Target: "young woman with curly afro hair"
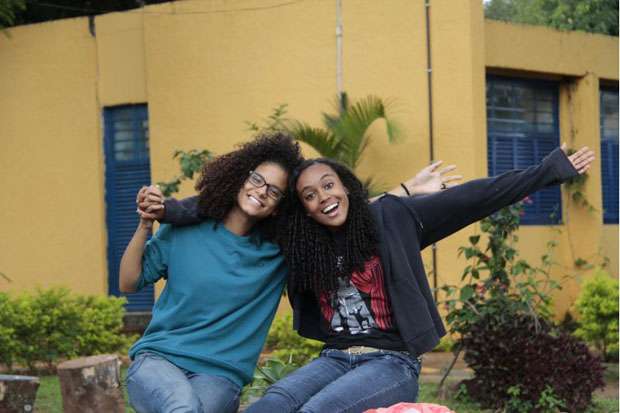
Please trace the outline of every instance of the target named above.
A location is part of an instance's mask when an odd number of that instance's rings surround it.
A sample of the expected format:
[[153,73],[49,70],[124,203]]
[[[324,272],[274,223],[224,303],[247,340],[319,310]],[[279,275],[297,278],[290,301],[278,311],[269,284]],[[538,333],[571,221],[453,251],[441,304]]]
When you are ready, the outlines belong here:
[[[286,270],[279,248],[273,241],[278,209],[286,191],[289,175],[302,159],[298,144],[285,135],[277,134],[260,137],[206,163],[196,186],[199,196],[181,205],[194,211],[201,223],[181,227],[162,224],[156,234],[147,242],[154,219],[165,214],[160,204],[141,212],[139,225],[122,258],[119,279],[122,292],[134,292],[163,278],[167,282],[152,311],[152,318],[144,334],[130,349],[131,365],[126,379],[131,404],[137,412],[237,412],[240,388],[252,380],[254,369],[283,290]],[[138,197],[144,203],[146,198],[160,198],[161,194],[155,186],[142,189]]]
[[272,385],[264,396],[247,409],[246,413],[289,412],[335,413],[349,412],[354,413],[404,402],[416,402],[422,354],[431,350],[446,333],[427,281],[421,256],[422,249],[472,223],[545,187],[555,185],[585,172],[594,160],[593,152],[585,147],[568,157],[559,147],[538,164],[524,170],[508,172],[497,177],[480,179],[452,187],[442,184],[444,190],[431,195],[398,197],[387,194],[371,204],[359,179],[347,168],[329,159],[305,160],[290,178],[291,198],[288,222],[279,241],[289,269],[288,296],[293,308],[294,327],[302,336],[326,343],[319,357]]

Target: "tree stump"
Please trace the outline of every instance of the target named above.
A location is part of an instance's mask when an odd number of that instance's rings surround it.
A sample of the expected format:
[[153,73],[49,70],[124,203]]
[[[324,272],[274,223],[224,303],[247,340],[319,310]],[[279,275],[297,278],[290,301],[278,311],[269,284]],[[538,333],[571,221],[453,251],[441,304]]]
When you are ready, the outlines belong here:
[[64,413],[116,413],[125,412],[125,405],[120,380],[120,363],[116,355],[99,355],[66,361],[58,365],[57,371],[60,382]]
[[0,413],[15,413],[32,412],[34,409],[34,405],[38,388],[40,383],[38,377],[29,376],[7,375],[0,375]]

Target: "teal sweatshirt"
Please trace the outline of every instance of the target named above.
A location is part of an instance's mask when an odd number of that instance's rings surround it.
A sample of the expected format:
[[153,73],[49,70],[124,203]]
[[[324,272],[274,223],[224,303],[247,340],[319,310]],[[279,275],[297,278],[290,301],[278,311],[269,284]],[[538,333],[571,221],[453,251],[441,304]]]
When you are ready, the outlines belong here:
[[192,372],[226,377],[241,386],[250,382],[267,334],[282,293],[286,274],[286,268],[279,249],[275,244],[260,240],[259,236],[239,236],[227,230],[223,224],[209,220],[197,225],[178,228],[164,224],[146,245],[137,290],[162,278],[167,279],[165,288],[154,306],[152,319],[144,334],[130,349],[129,355],[133,359],[138,352],[149,351],[157,353],[176,365]]

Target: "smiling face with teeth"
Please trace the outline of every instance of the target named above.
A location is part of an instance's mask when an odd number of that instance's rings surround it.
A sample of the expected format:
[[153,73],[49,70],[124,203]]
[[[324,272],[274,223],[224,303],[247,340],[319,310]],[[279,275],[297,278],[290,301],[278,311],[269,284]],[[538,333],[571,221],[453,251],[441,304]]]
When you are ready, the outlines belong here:
[[298,196],[309,216],[317,222],[333,230],[340,228],[346,221],[348,215],[349,205],[349,201],[347,188],[343,184],[337,173],[328,165],[322,163],[315,163],[303,170],[299,176],[296,183],[296,189]]
[[253,170],[266,180],[264,181],[268,184],[258,188],[247,179],[241,188],[237,197],[237,208],[245,215],[255,221],[263,219],[273,214],[280,202],[267,195],[268,185],[273,186],[284,192],[287,186],[288,174],[284,168],[278,164],[271,162],[263,162]]

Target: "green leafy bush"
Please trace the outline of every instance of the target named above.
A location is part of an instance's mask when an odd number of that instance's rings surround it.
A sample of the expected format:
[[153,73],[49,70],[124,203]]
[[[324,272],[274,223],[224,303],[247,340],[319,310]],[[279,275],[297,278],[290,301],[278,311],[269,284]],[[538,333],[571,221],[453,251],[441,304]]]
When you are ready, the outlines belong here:
[[452,352],[455,346],[455,342],[450,335],[446,335],[440,339],[440,341],[435,348],[431,351],[438,352]]
[[14,334],[15,330],[12,322],[15,318],[15,308],[10,300],[8,294],[0,292],[0,363],[5,366],[10,370],[14,362],[19,343]]
[[577,300],[575,306],[580,315],[580,326],[575,332],[576,336],[593,345],[606,358],[618,360],[618,342],[619,338],[618,331],[619,326],[618,322],[619,308],[618,302],[619,298],[618,288],[619,284],[617,279],[612,279],[603,269],[598,269],[593,278],[585,283]]
[[38,363],[46,363],[49,368],[58,360],[80,356],[120,351],[126,348],[132,339],[121,335],[124,298],[108,297],[82,296],[70,293],[67,289],[55,288],[47,290],[38,290],[34,293],[26,293],[13,298],[6,294],[0,294],[0,361],[10,371],[15,363],[26,366],[31,370],[35,370]]
[[292,364],[302,365],[317,357],[323,346],[321,342],[314,340],[303,338],[294,331],[292,325],[292,315],[286,315],[276,319],[272,325],[267,338],[265,346],[268,351],[272,351],[272,356],[281,360],[291,360]]
[[[552,322],[551,292],[560,288],[560,284],[550,278],[550,270],[553,264],[552,253],[556,245],[553,241],[549,242],[540,266],[534,266],[519,257],[517,232],[523,207],[516,203],[481,221],[480,228],[486,238],[476,235],[469,237],[469,245],[458,249],[469,261],[461,276],[462,286],[445,286],[447,318],[451,333],[461,335],[456,344],[456,357],[463,350],[465,361],[474,373],[474,378],[463,381],[471,398],[485,407],[504,409],[510,412],[539,412],[556,411],[561,405],[565,411],[580,411],[588,407],[592,398],[592,392],[603,385],[602,367],[599,359],[591,355],[586,345],[573,336],[557,329]],[[481,246],[481,239],[487,239],[485,247]]]
[[260,397],[266,392],[267,388],[283,378],[287,375],[296,370],[299,366],[293,363],[290,357],[286,362],[278,358],[268,358],[256,367],[252,384],[249,388],[249,394],[256,397]]

